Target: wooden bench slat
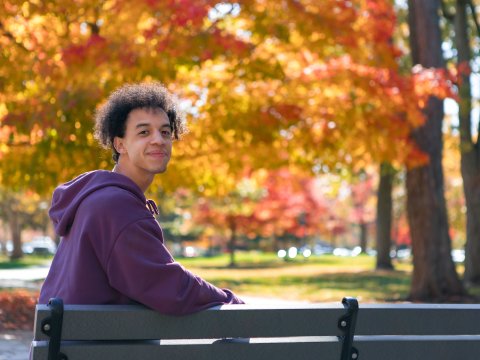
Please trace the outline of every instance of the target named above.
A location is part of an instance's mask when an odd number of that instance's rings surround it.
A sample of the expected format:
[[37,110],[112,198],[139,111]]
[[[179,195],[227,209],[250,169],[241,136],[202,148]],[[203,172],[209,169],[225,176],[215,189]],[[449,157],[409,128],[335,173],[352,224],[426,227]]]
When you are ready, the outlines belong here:
[[357,320],[355,335],[459,335],[478,334],[480,321],[480,304],[463,304],[461,305],[453,304],[367,304],[365,305],[360,305]]
[[[280,307],[276,308],[257,307],[249,305],[242,305],[224,306],[207,310],[199,313],[183,317],[166,316],[139,306],[130,305],[120,306],[105,305],[90,307],[79,305],[65,305],[65,311],[63,317],[62,340],[109,340],[176,339],[239,337],[271,337],[294,336],[317,336],[342,335],[337,328],[338,318],[346,312],[343,306],[335,304],[326,305],[304,306],[293,308]],[[49,338],[41,332],[40,325],[42,320],[50,314],[48,307],[44,305],[37,305],[37,314],[34,340],[45,340]]]
[[[147,360],[169,359],[182,360],[212,360],[216,359],[243,360],[266,360],[270,359],[281,360],[338,360],[341,349],[341,343],[337,340],[331,339],[320,342],[297,342],[279,343],[275,342],[247,343],[224,343],[187,345],[183,344],[177,345],[162,345],[157,342],[130,342],[119,344],[112,342],[78,342],[62,343],[61,352],[68,356],[68,360],[103,360],[107,359],[126,360],[136,359]],[[43,342],[34,347],[33,355],[34,359],[46,359],[47,349],[47,343]]]

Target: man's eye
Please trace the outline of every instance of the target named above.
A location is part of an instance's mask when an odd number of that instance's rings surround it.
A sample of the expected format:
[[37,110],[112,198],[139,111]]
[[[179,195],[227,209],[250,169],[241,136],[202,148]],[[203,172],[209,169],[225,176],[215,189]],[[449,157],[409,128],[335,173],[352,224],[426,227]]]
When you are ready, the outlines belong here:
[[166,130],[164,130],[163,132],[162,130],[162,135],[166,137],[170,137],[171,136],[171,132]]
[[142,130],[144,131],[140,131],[139,134],[140,135],[147,135],[148,133],[148,131],[146,130]]

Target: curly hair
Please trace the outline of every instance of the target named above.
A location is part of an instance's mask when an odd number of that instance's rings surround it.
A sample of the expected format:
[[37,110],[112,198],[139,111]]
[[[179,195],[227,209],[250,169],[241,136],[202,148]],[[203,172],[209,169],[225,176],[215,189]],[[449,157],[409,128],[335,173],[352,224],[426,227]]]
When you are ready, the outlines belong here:
[[95,123],[94,136],[104,148],[113,150],[112,159],[118,163],[119,154],[116,150],[113,144],[115,137],[124,137],[126,129],[126,123],[128,116],[131,111],[139,108],[150,109],[155,109],[160,108],[167,114],[174,139],[179,139],[181,135],[187,132],[186,122],[183,114],[178,111],[176,102],[171,93],[160,83],[152,82],[154,83],[146,83],[128,84],[119,88],[112,93],[107,100],[95,113]]

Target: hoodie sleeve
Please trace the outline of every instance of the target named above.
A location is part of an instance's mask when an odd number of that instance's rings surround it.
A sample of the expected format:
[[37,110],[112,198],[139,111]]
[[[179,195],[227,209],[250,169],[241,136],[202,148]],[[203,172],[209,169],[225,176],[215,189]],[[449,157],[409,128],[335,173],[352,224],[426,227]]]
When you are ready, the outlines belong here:
[[217,305],[226,304],[241,304],[244,302],[238,298],[229,290],[216,287],[190,272],[174,260],[163,244],[163,238],[161,230],[156,221],[152,219],[143,219],[128,225],[120,232],[112,248],[106,268],[111,286],[132,299],[164,314],[181,315],[192,313]]

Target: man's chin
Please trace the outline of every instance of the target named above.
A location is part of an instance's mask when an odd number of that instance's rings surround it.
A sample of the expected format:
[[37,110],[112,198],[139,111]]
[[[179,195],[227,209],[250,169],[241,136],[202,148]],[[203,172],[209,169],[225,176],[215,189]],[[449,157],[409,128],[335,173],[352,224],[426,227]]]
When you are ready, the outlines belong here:
[[167,170],[167,166],[160,168],[155,170],[155,174],[161,174],[166,172]]

